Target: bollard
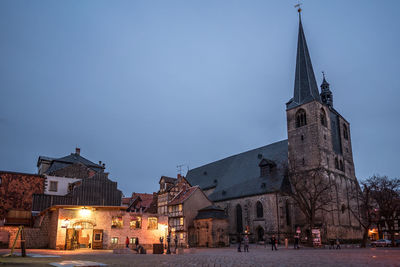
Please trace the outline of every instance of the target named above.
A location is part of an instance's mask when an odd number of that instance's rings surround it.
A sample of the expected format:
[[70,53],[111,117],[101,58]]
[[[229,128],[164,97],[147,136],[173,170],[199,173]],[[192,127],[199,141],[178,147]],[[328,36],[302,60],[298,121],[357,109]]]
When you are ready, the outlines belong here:
[[288,238],[285,238],[285,247],[287,250],[288,246]]

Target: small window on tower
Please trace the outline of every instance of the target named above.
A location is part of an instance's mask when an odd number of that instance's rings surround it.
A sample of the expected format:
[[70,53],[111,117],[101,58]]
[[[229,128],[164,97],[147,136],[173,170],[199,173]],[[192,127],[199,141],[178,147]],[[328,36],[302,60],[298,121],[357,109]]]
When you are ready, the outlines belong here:
[[346,125],[344,123],[343,126],[343,135],[344,139],[348,140],[348,130]]
[[325,126],[326,128],[327,126],[327,124],[325,112],[323,109],[321,109],[320,114],[320,119],[321,125]]
[[335,158],[335,168],[338,169],[339,169],[339,162],[337,158]]
[[306,115],[306,111],[305,113],[304,109],[299,109],[301,110],[298,110],[295,117],[296,117],[296,128],[301,127],[305,125],[307,125]]

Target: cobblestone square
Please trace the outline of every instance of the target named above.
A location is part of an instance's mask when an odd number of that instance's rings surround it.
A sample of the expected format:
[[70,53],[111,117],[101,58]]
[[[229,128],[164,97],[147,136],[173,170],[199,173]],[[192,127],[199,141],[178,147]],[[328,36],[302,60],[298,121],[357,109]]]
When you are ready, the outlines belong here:
[[[113,254],[111,250],[103,251],[84,250],[70,251],[42,250],[28,250],[28,254],[59,255],[59,258],[23,258],[19,257],[11,258],[0,258],[0,266],[50,266],[49,263],[59,263],[63,261],[91,261],[106,264],[110,266],[210,266],[216,267],[233,266],[339,266],[400,266],[400,249],[396,248],[369,248],[365,249],[353,248],[344,248],[340,250],[318,249],[303,248],[299,250],[281,248],[277,251],[271,251],[269,247],[265,248],[260,246],[250,246],[250,252],[246,253],[242,252],[238,253],[235,247],[214,249],[195,249],[193,254],[187,249],[183,255],[158,255],[148,254],[144,255],[130,254]],[[9,250],[0,250],[1,254],[9,253]]]

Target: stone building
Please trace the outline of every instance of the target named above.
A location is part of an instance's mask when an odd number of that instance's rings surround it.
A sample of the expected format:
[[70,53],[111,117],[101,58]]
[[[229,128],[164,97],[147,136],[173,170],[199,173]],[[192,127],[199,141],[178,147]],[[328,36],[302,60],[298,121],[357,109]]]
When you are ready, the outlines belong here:
[[199,185],[215,204],[225,209],[229,219],[229,232],[234,240],[236,234],[248,229],[251,240],[262,241],[266,234],[278,234],[278,239],[282,234],[291,237],[296,226],[307,228],[304,218],[296,207],[292,199],[287,197],[284,193],[291,189],[288,173],[292,174],[292,171],[309,171],[319,168],[323,170],[324,177],[333,183],[332,192],[335,202],[332,206],[337,210],[318,214],[316,225],[321,232],[323,239],[339,237],[345,239],[356,239],[361,237],[360,226],[349,210],[352,193],[359,189],[355,174],[351,143],[350,124],[333,106],[333,94],[324,76],[321,86],[321,93],[318,89],[304,33],[301,18],[299,24],[295,79],[294,94],[286,105],[288,139],[242,153],[190,170],[187,175],[188,182],[193,185]]
[[225,210],[213,205],[205,208],[200,209],[197,215],[194,220],[194,236],[193,245],[201,247],[221,247],[229,245],[229,231],[228,233],[229,225],[226,213],[225,215]]
[[42,175],[22,173],[4,171],[0,171],[0,220],[1,224],[18,224],[31,225],[31,213],[34,194],[43,194],[45,186],[45,177]]

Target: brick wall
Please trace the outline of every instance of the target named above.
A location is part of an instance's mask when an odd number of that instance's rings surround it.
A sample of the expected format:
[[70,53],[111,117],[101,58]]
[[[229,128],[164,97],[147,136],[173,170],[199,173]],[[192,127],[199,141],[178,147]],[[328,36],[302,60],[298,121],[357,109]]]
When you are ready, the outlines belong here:
[[4,219],[8,211],[13,210],[19,210],[32,211],[32,206],[33,194],[43,194],[44,188],[45,178],[42,176],[34,174],[29,174],[9,172],[2,172],[1,170],[0,175],[1,179],[0,190],[0,219]]

